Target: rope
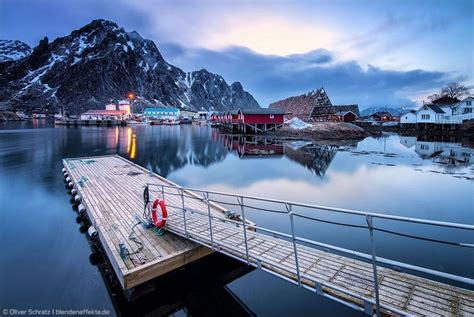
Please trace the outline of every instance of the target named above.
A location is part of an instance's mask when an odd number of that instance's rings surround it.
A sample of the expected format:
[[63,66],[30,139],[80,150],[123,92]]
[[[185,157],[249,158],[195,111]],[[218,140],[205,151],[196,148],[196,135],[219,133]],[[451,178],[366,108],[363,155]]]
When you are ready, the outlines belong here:
[[143,245],[142,241],[135,236],[135,230],[136,226],[141,224],[141,222],[137,222],[132,228],[132,230],[128,238],[130,240],[136,244],[138,245],[138,249],[131,253],[128,253],[127,256],[129,257],[132,255],[139,253],[143,250]]

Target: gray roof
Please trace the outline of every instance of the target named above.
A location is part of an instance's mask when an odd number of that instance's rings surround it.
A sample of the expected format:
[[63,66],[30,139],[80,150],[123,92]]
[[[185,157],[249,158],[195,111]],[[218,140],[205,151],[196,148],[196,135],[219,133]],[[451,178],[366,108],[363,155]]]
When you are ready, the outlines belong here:
[[283,109],[277,108],[253,108],[251,109],[241,109],[240,111],[244,114],[271,114],[282,115],[285,113]]
[[349,112],[349,111],[355,114],[359,117],[360,116],[359,111],[358,105],[356,104],[351,104],[349,105],[334,105],[332,106],[332,110],[335,112]]
[[437,105],[431,104],[427,104],[429,105],[425,105],[430,108],[437,113],[446,113]]
[[229,113],[232,115],[237,115],[239,110],[237,109],[232,109],[234,110],[230,110]]

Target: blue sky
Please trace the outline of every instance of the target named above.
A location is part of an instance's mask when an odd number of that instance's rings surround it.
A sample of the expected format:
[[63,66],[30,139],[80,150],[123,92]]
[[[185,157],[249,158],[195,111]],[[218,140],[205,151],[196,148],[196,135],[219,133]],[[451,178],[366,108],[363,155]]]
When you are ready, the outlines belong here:
[[262,106],[277,100],[324,86],[334,103],[358,103],[363,107],[374,105],[412,105],[450,81],[458,80],[469,86],[474,84],[473,40],[474,36],[473,1],[450,0],[347,1],[231,0],[174,1],[128,0],[72,0],[68,1],[56,0],[31,1],[25,0],[0,0],[0,39],[20,39],[33,46],[45,35],[51,39],[65,35],[96,18],[106,18],[114,21],[127,30],[136,30],[143,36],[153,40],[169,62],[188,71],[204,68],[223,75],[228,82],[239,81],[252,93]]

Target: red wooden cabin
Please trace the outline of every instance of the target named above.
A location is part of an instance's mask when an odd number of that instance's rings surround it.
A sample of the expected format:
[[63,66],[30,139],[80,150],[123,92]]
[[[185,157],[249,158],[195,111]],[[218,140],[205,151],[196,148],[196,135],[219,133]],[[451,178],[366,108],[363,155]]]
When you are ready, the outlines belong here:
[[258,108],[254,109],[242,109],[238,111],[237,117],[239,126],[239,130],[245,133],[256,132],[264,132],[277,129],[283,125],[284,119],[284,110],[277,108]]

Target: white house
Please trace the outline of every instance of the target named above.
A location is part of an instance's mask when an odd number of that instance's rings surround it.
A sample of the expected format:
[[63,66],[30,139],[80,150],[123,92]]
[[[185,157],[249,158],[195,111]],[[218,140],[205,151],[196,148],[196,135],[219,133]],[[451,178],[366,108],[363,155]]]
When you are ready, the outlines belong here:
[[473,107],[474,109],[474,97],[467,97],[456,105],[453,110],[453,115],[459,115],[472,113],[474,112]]
[[400,116],[400,124],[416,124],[417,120],[416,110],[410,110],[409,112],[404,114]]
[[441,110],[443,110],[445,114],[443,115],[446,116],[450,116],[454,113],[453,112],[454,105],[437,105],[439,106]]
[[438,106],[436,105],[430,104],[428,105],[423,105],[416,113],[416,122],[419,123],[441,123],[443,120],[443,116],[447,114]]
[[127,100],[123,100],[119,101],[119,110],[126,111],[128,112],[126,113],[131,113],[131,106],[129,101]]
[[82,120],[124,120],[129,119],[130,115],[127,111],[121,110],[88,110],[87,112],[81,113],[80,118]]

